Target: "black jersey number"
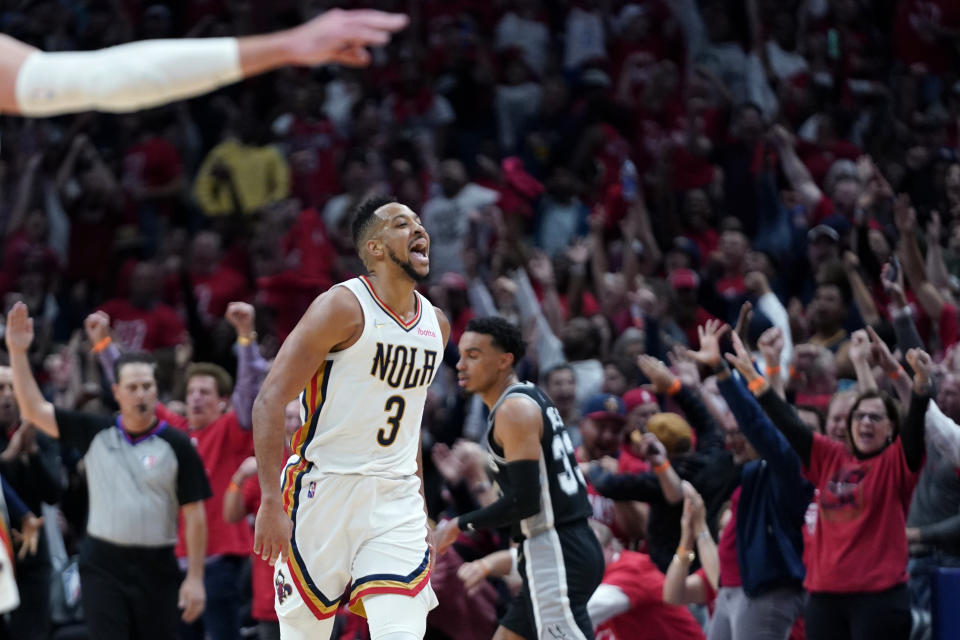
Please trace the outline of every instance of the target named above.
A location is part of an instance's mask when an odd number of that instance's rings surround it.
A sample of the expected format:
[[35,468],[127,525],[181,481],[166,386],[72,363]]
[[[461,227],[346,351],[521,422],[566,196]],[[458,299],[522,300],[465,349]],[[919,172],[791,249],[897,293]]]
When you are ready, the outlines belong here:
[[386,402],[384,410],[388,413],[394,412],[386,420],[388,425],[390,425],[390,431],[388,435],[384,428],[379,428],[377,436],[377,440],[380,445],[385,447],[393,444],[397,436],[405,409],[405,401],[403,397],[396,395],[390,397]]

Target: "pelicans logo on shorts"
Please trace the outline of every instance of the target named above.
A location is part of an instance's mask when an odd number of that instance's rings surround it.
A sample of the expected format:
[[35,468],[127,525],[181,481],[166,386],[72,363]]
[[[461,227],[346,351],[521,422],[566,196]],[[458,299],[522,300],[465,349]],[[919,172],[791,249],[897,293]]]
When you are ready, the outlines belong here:
[[278,603],[282,605],[287,597],[292,596],[292,586],[288,583],[287,583],[282,571],[278,570],[275,579],[275,586],[278,602]]

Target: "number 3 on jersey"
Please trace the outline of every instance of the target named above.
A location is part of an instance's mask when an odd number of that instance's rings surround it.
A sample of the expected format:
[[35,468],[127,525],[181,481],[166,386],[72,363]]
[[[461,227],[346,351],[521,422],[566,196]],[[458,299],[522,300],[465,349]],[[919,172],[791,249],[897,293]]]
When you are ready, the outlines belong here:
[[384,410],[389,414],[394,412],[386,418],[386,422],[391,427],[388,435],[383,427],[378,430],[377,438],[378,444],[385,447],[393,444],[397,436],[405,409],[405,399],[397,394],[387,399]]
[[564,466],[564,471],[558,474],[558,483],[561,490],[567,495],[573,496],[577,494],[581,486],[586,488],[586,481],[579,467],[574,465],[571,461],[575,461],[575,451],[569,436],[565,430],[562,418],[556,408],[552,407],[546,411],[551,422],[554,435],[551,443],[552,453],[555,461],[559,462]]

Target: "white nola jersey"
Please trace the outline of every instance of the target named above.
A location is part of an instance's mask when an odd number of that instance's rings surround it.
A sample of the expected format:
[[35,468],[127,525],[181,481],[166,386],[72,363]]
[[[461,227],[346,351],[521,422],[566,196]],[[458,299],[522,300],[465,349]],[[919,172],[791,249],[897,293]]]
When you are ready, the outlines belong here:
[[406,324],[378,298],[369,280],[362,276],[339,284],[355,294],[364,312],[364,326],[359,340],[347,349],[330,354],[300,395],[302,426],[293,439],[293,452],[322,472],[398,477],[415,474],[421,424],[427,391],[442,362],[444,345],[433,305],[417,292],[416,316]]

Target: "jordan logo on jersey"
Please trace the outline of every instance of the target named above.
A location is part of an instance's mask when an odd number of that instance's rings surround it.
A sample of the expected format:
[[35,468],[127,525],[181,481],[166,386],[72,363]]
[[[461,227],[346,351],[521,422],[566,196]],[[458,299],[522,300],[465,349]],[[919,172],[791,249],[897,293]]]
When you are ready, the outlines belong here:
[[421,350],[415,347],[409,347],[405,345],[395,345],[378,342],[370,374],[386,382],[391,387],[409,389],[420,386],[429,385],[432,381],[436,365],[437,351],[423,349],[422,362],[418,356]]

